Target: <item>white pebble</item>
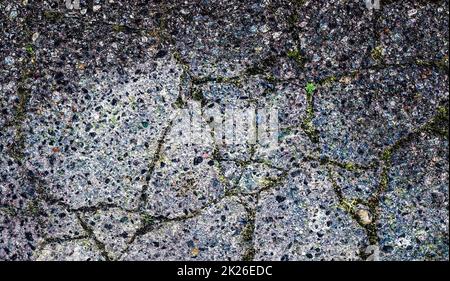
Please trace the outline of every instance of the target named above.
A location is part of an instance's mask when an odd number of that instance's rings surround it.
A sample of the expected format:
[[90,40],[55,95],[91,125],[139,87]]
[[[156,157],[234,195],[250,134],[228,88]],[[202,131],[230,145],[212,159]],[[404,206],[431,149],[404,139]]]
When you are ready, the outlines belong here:
[[408,11],[408,16],[411,17],[415,15],[416,13],[417,15],[417,9],[412,9]]
[[37,32],[33,34],[32,37],[32,41],[34,42],[38,39],[39,35],[39,33]]

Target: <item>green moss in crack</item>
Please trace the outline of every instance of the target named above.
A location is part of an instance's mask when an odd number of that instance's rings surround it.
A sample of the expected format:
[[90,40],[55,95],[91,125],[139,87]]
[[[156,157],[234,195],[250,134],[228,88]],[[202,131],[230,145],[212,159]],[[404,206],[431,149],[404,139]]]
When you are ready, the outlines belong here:
[[248,249],[247,249],[243,255],[242,257],[242,261],[253,261],[254,259],[254,257],[256,253],[255,249],[252,247]]
[[390,147],[384,150],[382,154],[381,159],[383,161],[383,165],[379,181],[379,186],[377,192],[373,198],[375,198],[371,200],[378,205],[379,198],[384,191],[387,190],[389,182],[389,172],[391,164],[393,151],[397,148],[397,144],[396,144],[392,147]]
[[259,75],[264,73],[264,69],[258,65],[255,65],[251,67],[246,70],[246,74],[254,76],[252,75]]
[[357,205],[357,201],[355,199],[349,200],[345,198],[343,198],[340,200],[339,207],[345,211],[350,214],[352,214],[356,212]]
[[304,63],[304,57],[303,57],[298,49],[292,49],[287,52],[287,56],[295,61],[299,66],[303,67]]
[[15,120],[18,122],[22,122],[25,117],[26,107],[28,102],[29,96],[28,90],[23,87],[24,86],[19,86],[18,90],[17,91],[19,99],[19,104],[18,102],[17,110],[15,116]]
[[384,51],[382,46],[380,45],[378,46],[377,46],[371,51],[371,55],[372,59],[379,63],[381,63],[383,59],[383,55]]
[[281,180],[281,178],[279,177],[265,177],[260,180],[258,184],[263,188],[261,189],[268,189],[273,187],[277,185]]
[[393,153],[403,145],[418,136],[419,133],[426,132],[436,133],[442,135],[443,132],[448,139],[448,106],[439,107],[435,117],[427,124],[418,130],[410,134],[406,137],[398,141],[393,145],[384,150],[380,158],[383,162],[382,170],[379,178],[378,189],[367,202],[367,205],[370,209],[370,211],[373,216],[373,222],[365,227],[371,244],[377,244],[379,239],[377,233],[377,228],[376,223],[380,215],[379,207],[382,194],[389,188],[389,174],[392,162]]
[[448,71],[449,67],[449,58],[447,54],[446,56],[445,56],[440,60],[436,62],[436,66],[440,69],[447,71]]
[[299,18],[297,14],[293,14],[289,16],[287,20],[288,25],[290,26],[293,31],[295,28],[295,24],[298,22]]
[[203,94],[201,90],[197,89],[194,89],[192,92],[192,99],[196,101],[201,102],[203,104],[205,103],[205,99]]
[[247,75],[252,75],[250,76],[256,75],[260,75],[265,73],[267,69],[268,68],[276,63],[276,59],[274,56],[270,56],[256,63],[245,71]]
[[442,106],[437,109],[437,113],[431,121],[426,125],[425,124],[424,130],[428,132],[445,138],[448,139],[449,135],[449,110],[448,105],[444,105],[446,106]]
[[180,109],[185,107],[186,106],[186,102],[182,99],[181,95],[179,95],[174,103],[172,104],[174,108]]
[[253,237],[254,228],[254,224],[251,220],[250,223],[249,221],[243,230],[242,229],[241,236],[243,241],[247,242],[252,241]]
[[35,55],[34,48],[33,50],[33,45],[29,44],[28,44],[25,49],[28,54],[28,55],[33,56]]
[[391,160],[394,147],[390,147],[386,149],[385,149],[382,154],[381,156],[381,160],[384,160],[382,161],[387,162]]
[[113,31],[118,33],[120,32],[124,32],[125,30],[125,26],[117,24],[114,24],[112,27]]
[[23,86],[19,86],[17,93],[19,98],[19,100],[15,114],[14,118],[15,130],[16,135],[15,136],[15,144],[11,148],[11,156],[18,161],[21,161],[23,158],[23,151],[25,144],[25,137],[23,133],[22,127],[22,123],[25,119],[26,110],[29,98],[29,94],[27,88],[26,90]]
[[381,160],[383,161],[383,165],[379,180],[378,188],[374,194],[367,201],[366,205],[369,209],[373,217],[371,223],[365,226],[366,231],[370,244],[378,244],[379,238],[377,232],[377,226],[376,224],[379,218],[379,211],[380,199],[383,193],[388,189],[389,181],[389,173],[391,165],[393,151],[398,147],[399,143],[396,143],[395,145],[384,150],[381,156]]
[[358,169],[357,165],[354,163],[351,162],[347,162],[342,164],[343,168],[347,170],[348,171],[357,171]]
[[39,202],[36,200],[34,200],[30,202],[27,204],[26,210],[26,213],[33,217],[37,216],[40,212]]
[[245,252],[242,257],[242,260],[246,261],[250,261],[254,259],[255,251],[253,244],[254,235],[255,229],[255,221],[256,211],[253,209],[247,209],[248,213],[247,219],[247,223],[241,233],[241,237],[242,241],[247,247],[246,251]]
[[292,0],[293,3],[299,6],[303,6],[306,2],[306,0]]
[[[339,207],[352,217],[352,219],[356,222],[365,230],[370,243],[371,244],[377,244],[378,240],[376,222],[378,217],[377,213],[378,203],[378,196],[374,197],[367,202],[359,198],[353,198],[349,199],[345,198],[342,192],[341,188],[336,181],[334,177],[333,173],[330,168],[328,172],[331,183],[334,191],[339,201]],[[369,208],[369,212],[373,217],[370,223],[365,223],[360,216],[358,212],[360,206],[364,206]]]
[[377,245],[379,242],[378,234],[377,233],[378,231],[375,223],[374,222],[366,226],[366,231],[370,245]]
[[314,83],[310,82],[308,82],[305,88],[307,95],[307,103],[306,116],[301,125],[301,126],[304,131],[308,136],[313,143],[317,143],[319,140],[319,136],[317,131],[313,124],[314,115],[313,100],[314,97],[313,94],[316,89],[316,87]]
[[153,225],[155,222],[154,217],[150,215],[146,214],[143,214],[141,218],[142,224],[145,228],[146,227]]
[[62,13],[61,13],[54,11],[44,11],[43,16],[44,14],[44,18],[53,23],[55,23],[60,20],[61,20],[63,16]]
[[17,211],[12,207],[8,206],[1,206],[0,209],[0,213],[7,216],[15,216],[17,215]]
[[337,81],[339,79],[335,76],[331,76],[329,77],[328,77],[322,80],[320,83],[321,86],[327,86]]
[[431,60],[417,59],[414,63],[420,66],[433,67],[435,67],[439,69],[439,70],[448,71],[449,65],[449,63],[448,56],[444,56],[442,59],[438,60]]
[[274,75],[270,74],[269,74],[264,78],[268,81],[266,82],[272,83],[276,83],[277,81],[276,77]]
[[307,118],[302,122],[301,126],[303,130],[308,136],[313,143],[318,143],[319,141],[319,136],[317,131],[313,124],[311,119],[309,118]]
[[[239,192],[237,188],[230,188],[232,189],[227,189],[225,192],[224,196],[226,197],[235,196],[239,194]],[[225,176],[221,175],[220,177],[219,175],[219,180],[223,183],[228,183],[228,181]]]
[[173,53],[173,58],[184,67],[185,66],[185,62],[184,62],[182,57],[180,53],[177,51]]

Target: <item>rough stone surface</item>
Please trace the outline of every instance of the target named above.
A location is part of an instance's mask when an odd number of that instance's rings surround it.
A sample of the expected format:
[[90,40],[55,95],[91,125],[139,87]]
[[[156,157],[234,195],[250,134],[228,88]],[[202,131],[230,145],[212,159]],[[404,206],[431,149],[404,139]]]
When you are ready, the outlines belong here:
[[421,1],[381,1],[380,9],[369,10],[362,0],[303,1],[297,0],[192,0],[80,1],[80,9],[56,0],[30,1],[0,1],[0,260],[449,260],[448,225],[448,108],[449,104],[448,67],[449,0]]
[[149,232],[137,238],[123,258],[126,260],[240,260],[243,249],[242,243],[240,235],[247,223],[246,218],[246,213],[244,207],[234,199],[227,199],[213,206],[205,208],[198,216],[186,219],[181,221],[175,220],[159,224],[156,223]]
[[380,220],[381,228],[381,249],[385,260],[448,260],[449,256],[448,245],[448,237],[449,215],[448,208],[449,182],[448,171],[449,167],[448,160],[448,140],[423,135],[414,142],[398,151],[393,158],[393,167],[389,176],[392,180],[382,200],[382,212]]
[[448,46],[449,1],[392,1],[394,2],[383,6],[380,12],[380,16],[377,26],[381,29],[379,45],[383,51],[384,55],[384,60],[388,63],[403,63],[409,60],[441,60],[448,63]]
[[76,240],[67,242],[58,243],[54,243],[47,245],[40,251],[38,256],[34,257],[38,261],[99,261],[104,260],[92,241],[87,239],[80,240]]
[[256,259],[267,260],[358,260],[360,249],[363,245],[364,232],[340,207],[332,186],[327,178],[326,170],[318,168],[313,168],[314,164],[310,166],[302,167],[302,171],[294,177],[289,177],[279,187],[272,191],[262,193],[260,201],[257,207],[257,213],[255,223],[255,238]]
[[319,1],[306,1],[302,6],[299,0],[296,8],[297,12],[295,20],[295,27],[294,32],[297,37],[298,47],[306,73],[307,78],[314,80],[320,79],[339,72],[356,70],[368,66],[372,63],[369,55],[376,39],[373,35],[375,31],[373,12],[366,8],[362,1],[345,1],[335,0],[331,1],[321,0]]
[[420,67],[389,67],[377,72],[369,71],[360,73],[354,78],[346,77],[337,82],[318,89],[315,103],[316,115],[313,121],[318,129],[321,136],[320,144],[324,155],[340,161],[350,161],[365,165],[376,159],[385,148],[427,122],[437,111],[442,102],[448,100],[449,91],[448,86],[448,74],[442,75]]

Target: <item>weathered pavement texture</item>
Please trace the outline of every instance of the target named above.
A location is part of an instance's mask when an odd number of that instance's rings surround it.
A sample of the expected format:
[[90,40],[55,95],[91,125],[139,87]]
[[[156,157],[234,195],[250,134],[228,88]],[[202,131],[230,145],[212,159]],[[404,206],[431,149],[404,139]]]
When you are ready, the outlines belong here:
[[[362,0],[187,0],[81,1],[80,9],[68,9],[63,1],[2,1],[0,5],[0,260],[449,260],[449,241],[448,108],[449,104],[448,43],[449,0],[427,1],[397,0],[381,1],[380,10],[368,10]],[[212,109],[230,106],[237,108],[264,107],[277,103],[279,131],[277,148],[269,151],[259,144],[228,146],[214,138]],[[181,142],[183,134],[196,135],[179,122],[180,112],[192,106],[200,109],[202,127],[208,134],[195,144]]]

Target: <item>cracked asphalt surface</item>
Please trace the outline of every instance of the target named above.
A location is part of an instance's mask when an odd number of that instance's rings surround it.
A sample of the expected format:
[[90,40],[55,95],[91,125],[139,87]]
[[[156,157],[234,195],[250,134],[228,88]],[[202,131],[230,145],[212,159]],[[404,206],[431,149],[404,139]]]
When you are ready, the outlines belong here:
[[[380,9],[368,9],[362,0],[186,0],[80,1],[80,9],[68,8],[63,1],[0,1],[0,260],[449,260],[449,214],[448,109],[449,105],[448,48],[449,0],[383,0]],[[226,107],[237,109],[255,108],[255,120],[270,120],[261,109],[277,104],[277,148],[268,150],[265,143],[226,144],[216,137],[217,112]],[[200,130],[190,130],[182,121],[184,112],[197,112]],[[236,117],[230,127],[248,122]],[[196,141],[192,144],[182,141],[188,136]],[[236,133],[234,139],[244,138]]]

